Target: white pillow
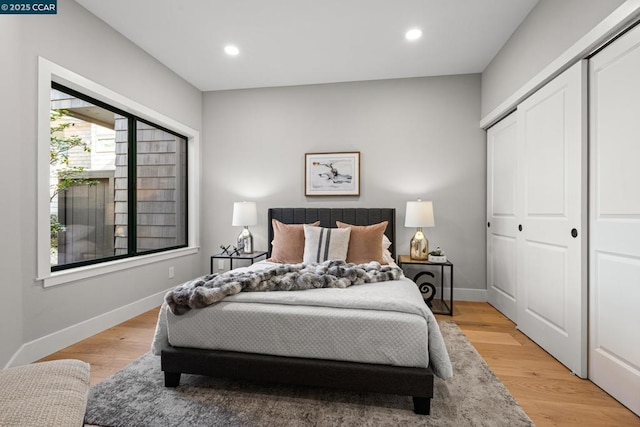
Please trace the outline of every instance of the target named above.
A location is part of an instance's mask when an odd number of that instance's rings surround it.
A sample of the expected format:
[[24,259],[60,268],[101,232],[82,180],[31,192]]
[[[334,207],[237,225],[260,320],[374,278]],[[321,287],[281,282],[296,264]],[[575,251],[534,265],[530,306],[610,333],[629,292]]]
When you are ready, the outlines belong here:
[[383,250],[388,250],[392,243],[389,239],[385,234],[383,234],[382,239],[382,244],[383,252],[385,251]]
[[386,264],[395,265],[395,261],[392,256],[389,250],[388,249],[384,249],[383,252],[383,259]]
[[304,228],[305,242],[303,260],[304,264],[319,263],[329,260],[346,260],[349,244],[351,228],[329,228],[310,226],[305,224]]

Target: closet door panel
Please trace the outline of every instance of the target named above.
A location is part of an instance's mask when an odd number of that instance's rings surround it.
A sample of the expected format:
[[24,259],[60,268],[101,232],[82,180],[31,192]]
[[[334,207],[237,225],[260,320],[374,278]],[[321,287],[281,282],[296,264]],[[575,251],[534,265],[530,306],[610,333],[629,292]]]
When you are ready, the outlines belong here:
[[565,194],[567,175],[567,160],[565,152],[565,123],[557,118],[564,116],[566,101],[566,86],[559,86],[556,91],[550,91],[546,95],[526,106],[527,111],[523,113],[526,121],[526,128],[523,132],[528,138],[527,154],[524,158],[523,167],[526,171],[525,182],[525,214],[531,217],[539,216],[548,218],[555,215],[560,216],[565,214]]
[[640,300],[640,166],[640,96],[640,28],[635,28],[592,57],[590,64],[590,182],[590,225],[589,360],[589,378],[640,416],[640,310],[637,305]]
[[[597,331],[597,351],[624,364],[640,368],[634,361],[640,360],[640,346],[638,342],[640,338],[637,327],[640,323],[640,312],[637,308],[637,299],[620,298],[624,295],[634,295],[634,287],[637,293],[638,284],[628,278],[637,278],[636,282],[640,280],[640,259],[629,258],[599,253],[596,262],[597,286],[594,287],[594,299],[597,303],[594,312]],[[620,322],[620,313],[625,313],[624,322]]]
[[586,229],[586,64],[582,62],[575,65],[549,83],[518,106],[518,145],[519,167],[517,191],[517,216],[522,229],[518,232],[517,309],[518,328],[579,376],[587,377],[587,324],[586,240],[583,236]]
[[516,322],[516,235],[517,231],[516,210],[517,135],[516,120],[516,114],[512,113],[487,131],[487,151],[488,155],[487,174],[487,276],[488,298],[490,303],[510,319]]
[[492,180],[491,184],[493,188],[492,209],[492,214],[497,217],[512,218],[515,216],[515,195],[516,151],[516,134],[515,121],[511,125],[497,130],[497,133],[492,134],[491,149],[493,163],[492,172]]
[[[491,267],[494,279],[492,282],[493,291],[499,293],[502,298],[515,302],[516,296],[516,241],[514,237],[500,235],[495,233],[492,235],[493,257]],[[512,311],[510,310],[503,307],[504,311]]]
[[567,268],[567,248],[538,242],[527,241],[524,246],[524,256],[528,265],[538,265],[538,268],[530,268],[527,275],[524,279],[523,287],[526,291],[525,297],[527,302],[526,309],[529,315],[545,326],[558,332],[561,338],[568,334],[567,310],[565,309],[568,287],[565,275]]

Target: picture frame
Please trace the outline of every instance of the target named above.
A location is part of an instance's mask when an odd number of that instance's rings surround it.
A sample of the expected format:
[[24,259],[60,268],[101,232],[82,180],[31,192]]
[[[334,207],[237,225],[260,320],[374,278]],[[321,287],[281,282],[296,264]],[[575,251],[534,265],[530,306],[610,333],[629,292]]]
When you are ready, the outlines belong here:
[[360,152],[328,152],[324,153],[305,153],[305,196],[359,196],[360,192]]

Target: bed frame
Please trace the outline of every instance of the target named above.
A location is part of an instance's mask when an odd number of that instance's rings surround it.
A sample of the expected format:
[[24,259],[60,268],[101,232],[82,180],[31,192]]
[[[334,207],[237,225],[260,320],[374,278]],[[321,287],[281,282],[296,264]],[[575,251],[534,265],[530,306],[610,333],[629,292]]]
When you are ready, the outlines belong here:
[[[327,387],[363,392],[375,392],[413,396],[414,413],[428,415],[433,394],[434,377],[431,368],[414,368],[351,362],[287,357],[216,350],[209,350],[175,347],[169,347],[161,352],[161,368],[164,373],[165,387],[175,387],[179,385],[181,373],[300,385]],[[390,250],[395,257],[395,209],[357,208],[336,209],[330,208],[273,208],[268,211],[268,226],[269,255],[272,249],[271,244],[273,238],[272,219],[291,224],[309,223],[319,221],[323,227],[335,227],[335,220],[356,225],[371,225],[387,220],[389,224],[385,233],[392,243]]]

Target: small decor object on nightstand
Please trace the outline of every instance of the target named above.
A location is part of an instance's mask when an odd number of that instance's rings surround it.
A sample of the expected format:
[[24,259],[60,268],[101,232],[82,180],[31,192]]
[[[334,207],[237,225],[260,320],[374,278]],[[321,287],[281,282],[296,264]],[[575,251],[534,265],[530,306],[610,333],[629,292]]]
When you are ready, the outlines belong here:
[[429,255],[428,241],[422,231],[422,227],[433,227],[435,224],[433,209],[433,203],[430,201],[421,201],[419,198],[418,201],[408,201],[406,205],[405,227],[417,227],[417,230],[410,243],[410,255],[411,259],[420,260],[427,260]]
[[253,238],[247,226],[257,225],[257,213],[256,202],[234,202],[232,225],[235,226],[242,226],[244,227],[237,240],[238,247],[243,254],[253,253]]
[[428,257],[428,261],[430,262],[439,263],[443,263],[447,261],[446,255],[445,255],[443,249],[442,251],[438,245],[435,250],[430,252]]

